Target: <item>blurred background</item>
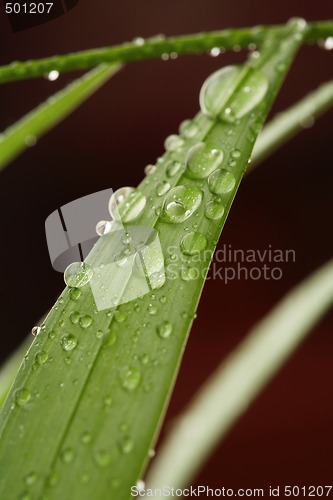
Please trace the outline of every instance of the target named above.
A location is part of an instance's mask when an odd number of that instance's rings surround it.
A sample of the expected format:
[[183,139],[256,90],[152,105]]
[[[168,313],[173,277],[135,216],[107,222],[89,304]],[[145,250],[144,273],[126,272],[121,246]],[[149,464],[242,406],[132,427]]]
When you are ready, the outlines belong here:
[[[24,339],[32,327],[53,303],[63,287],[63,276],[52,269],[47,252],[44,230],[45,219],[53,210],[74,199],[104,189],[138,184],[143,176],[143,166],[153,162],[163,151],[163,141],[168,134],[177,132],[179,123],[198,112],[198,96],[202,83],[211,72],[227,64],[244,60],[246,53],[227,53],[216,58],[206,55],[181,57],[176,60],[133,63],[126,67],[74,113],[2,172],[0,186],[1,248],[2,265],[0,294],[2,335],[0,356],[2,360]],[[207,282],[188,345],[162,435],[176,414],[183,409],[198,387],[262,316],[266,314],[287,291],[333,255],[332,139],[333,112],[330,112],[262,165],[243,182],[226,225],[220,245],[230,244],[235,249],[295,249],[297,262],[282,264],[283,276],[279,281],[238,280],[226,284],[218,280]],[[332,436],[333,403],[330,395],[333,377],[333,314],[329,314],[307,341],[234,428],[200,475],[197,482],[212,487],[249,488],[282,485],[328,485],[332,471]],[[149,37],[160,33],[175,35],[267,23],[283,23],[292,16],[301,16],[311,21],[333,18],[332,0],[317,2],[285,2],[201,0],[147,0],[97,1],[82,0],[69,13],[45,25],[14,34],[2,10],[0,20],[0,64],[120,43],[138,36]],[[274,112],[288,106],[324,81],[333,78],[333,51],[325,51],[314,45],[302,49],[274,108]],[[4,129],[78,75],[68,74],[53,82],[43,79],[7,84],[0,87],[0,130]]]

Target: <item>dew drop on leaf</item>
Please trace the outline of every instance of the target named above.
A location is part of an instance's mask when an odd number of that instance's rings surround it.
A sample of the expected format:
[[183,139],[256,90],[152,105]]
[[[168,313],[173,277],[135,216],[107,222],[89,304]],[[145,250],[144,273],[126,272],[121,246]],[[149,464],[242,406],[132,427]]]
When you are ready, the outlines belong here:
[[141,375],[140,373],[136,368],[128,366],[125,366],[124,368],[120,370],[119,375],[119,379],[123,388],[128,391],[131,392],[135,390],[139,385],[141,381]]
[[66,351],[70,351],[74,350],[77,345],[77,340],[75,336],[71,334],[63,336],[60,343],[62,348]]
[[202,199],[202,193],[198,188],[186,186],[175,186],[166,196],[163,203],[161,217],[164,222],[173,223],[179,223],[186,220],[197,210],[201,203]]
[[70,299],[74,301],[78,300],[81,294],[81,292],[80,288],[71,288],[69,293],[70,295]]
[[168,177],[172,177],[178,173],[182,165],[180,162],[173,160],[169,160],[166,165],[166,172]]
[[85,329],[90,327],[92,325],[93,321],[93,319],[88,315],[84,315],[80,317],[79,322],[81,327]]
[[125,436],[118,441],[118,444],[119,448],[122,453],[127,454],[131,453],[134,447],[134,442],[129,436]]
[[193,179],[203,179],[207,177],[212,172],[219,167],[223,160],[223,153],[220,149],[208,144],[204,143],[198,143],[189,150],[186,160],[186,166],[185,175]]
[[267,93],[268,87],[268,81],[264,74],[260,71],[249,67],[233,65],[234,66],[228,66],[216,72],[207,79],[203,85],[200,94],[200,104],[202,112],[208,116],[232,123],[243,117],[254,109],[260,103]]
[[15,393],[15,401],[18,406],[22,407],[26,405],[29,401],[31,399],[31,395],[30,391],[26,388],[21,388],[23,389],[18,389]]
[[140,216],[146,204],[146,198],[141,192],[136,189],[132,187],[122,187],[113,193],[109,201],[109,211],[113,219],[117,220],[117,221],[121,220],[123,223],[127,223],[131,222]]
[[97,464],[101,467],[105,467],[109,465],[111,462],[111,457],[108,451],[104,450],[100,450],[96,453],[95,458],[95,460]]
[[39,326],[34,326],[31,331],[31,333],[33,336],[37,336],[40,332],[41,331],[41,327]]
[[182,137],[188,138],[192,138],[193,137],[197,134],[198,130],[198,127],[193,120],[185,120],[180,124],[179,131]]
[[202,251],[206,248],[207,244],[207,239],[205,235],[199,232],[191,232],[184,236],[181,242],[181,250],[183,254],[188,255],[193,255]]
[[81,262],[74,262],[69,265],[66,269],[64,273],[64,280],[67,286],[78,288],[82,287],[88,283],[92,279],[93,275],[93,270],[90,266],[85,263]]
[[234,175],[230,172],[224,169],[216,169],[209,177],[208,182],[208,186],[211,192],[215,194],[220,195],[226,194],[233,190],[235,186],[236,182]]
[[219,202],[214,200],[209,202],[208,202],[205,207],[205,215],[207,219],[212,220],[219,220],[223,215],[225,211],[225,207]]
[[167,151],[176,151],[182,147],[184,143],[183,139],[179,136],[174,134],[167,137],[164,143],[164,146]]
[[168,181],[162,181],[158,183],[156,187],[156,193],[158,196],[162,196],[166,194],[170,189],[171,187]]
[[96,231],[97,235],[102,236],[109,233],[110,232],[112,228],[112,224],[111,221],[101,220],[103,221],[99,221],[96,226]]

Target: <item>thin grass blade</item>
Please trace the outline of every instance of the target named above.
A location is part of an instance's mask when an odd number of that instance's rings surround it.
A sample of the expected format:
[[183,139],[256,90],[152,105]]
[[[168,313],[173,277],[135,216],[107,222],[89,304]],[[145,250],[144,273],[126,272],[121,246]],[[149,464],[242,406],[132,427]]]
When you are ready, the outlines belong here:
[[91,71],[87,74],[81,77],[43,103],[12,126],[5,131],[0,136],[0,171],[28,147],[31,141],[35,141],[43,135],[67,116],[99,88],[113,75],[119,70],[120,65],[103,65]]

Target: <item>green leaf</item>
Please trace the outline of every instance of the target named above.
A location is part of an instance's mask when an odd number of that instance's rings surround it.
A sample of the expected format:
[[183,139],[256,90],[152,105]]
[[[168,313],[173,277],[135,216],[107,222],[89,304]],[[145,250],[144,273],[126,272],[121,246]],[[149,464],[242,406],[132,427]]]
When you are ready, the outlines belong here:
[[[88,50],[65,55],[55,56],[48,58],[24,62],[14,62],[6,66],[0,67],[0,84],[12,81],[43,76],[54,70],[61,72],[75,71],[87,69],[102,63],[122,63],[155,58],[159,58],[166,54],[177,53],[178,55],[200,53],[216,47],[226,50],[233,50],[235,46],[245,49],[254,44],[261,45],[266,38],[267,34],[283,32],[284,26],[259,26],[250,28],[232,29],[166,38],[160,35],[144,40],[139,38],[130,43],[125,43],[121,45]],[[333,20],[310,23],[304,40],[309,43],[317,42],[333,35]]]
[[[305,33],[297,22],[275,36],[268,37],[259,58],[251,58],[242,71],[234,70],[234,78],[228,81],[233,93],[225,100],[223,120],[216,120],[199,113],[193,123],[182,124],[182,137],[167,138],[168,151],[159,161],[156,169],[139,185],[139,192],[146,197],[145,207],[135,222],[141,229],[154,228],[159,236],[166,265],[166,281],[156,278],[158,288],[138,299],[106,311],[97,311],[91,288],[87,285],[78,291],[66,289],[52,310],[30,350],[2,410],[0,420],[0,468],[8,469],[7,478],[0,480],[0,497],[26,495],[38,498],[58,499],[65,493],[68,498],[103,499],[109,496],[122,500],[130,498],[130,489],[142,473],[149,458],[149,450],[155,440],[175,378],[212,254],[251,154],[257,136]],[[108,265],[119,250],[119,241],[112,232],[101,238],[85,263],[95,270],[97,278],[113,277]],[[160,268],[159,254],[148,252],[144,259],[147,274],[154,289],[153,277]],[[223,156],[222,167],[234,176],[233,184],[223,175],[208,182],[206,176]],[[217,80],[210,89],[208,103],[213,104],[225,87]],[[137,194],[131,201],[127,215],[141,212],[142,198]],[[128,292],[127,277],[120,274],[122,290],[115,289],[119,298]],[[251,110],[242,93],[244,87],[255,105]],[[267,81],[267,93],[263,95],[263,76]],[[256,103],[256,94],[260,90],[262,101]],[[133,229],[127,225],[126,231],[131,235]],[[252,87],[248,89],[246,83],[251,79]],[[113,287],[111,280],[104,285]]]
[[287,361],[317,323],[333,304],[333,260],[326,264],[294,289],[257,325],[253,329],[243,341],[220,366],[199,391],[185,412],[177,419],[158,452],[147,479],[147,489],[153,489],[168,485],[182,489],[193,481],[196,474],[217,445],[227,434],[230,429],[247,410],[253,401]]
[[[258,139],[255,145],[252,156],[252,161],[249,165],[246,174],[247,174],[263,160],[283,145],[293,136],[304,130],[304,124],[314,119],[318,119],[321,115],[331,108],[333,104],[333,82],[331,81],[322,85],[272,120],[263,130]],[[0,401],[3,402],[15,377],[24,354],[31,342],[30,337],[26,343],[19,347],[8,361],[11,368],[9,372],[7,369],[7,364],[0,370]]]
[[0,137],[0,171],[11,161],[29,146],[32,140],[34,142],[67,116],[107,81],[115,72],[119,70],[120,65],[103,65],[91,71],[87,74],[81,77],[50,98],[5,131]]

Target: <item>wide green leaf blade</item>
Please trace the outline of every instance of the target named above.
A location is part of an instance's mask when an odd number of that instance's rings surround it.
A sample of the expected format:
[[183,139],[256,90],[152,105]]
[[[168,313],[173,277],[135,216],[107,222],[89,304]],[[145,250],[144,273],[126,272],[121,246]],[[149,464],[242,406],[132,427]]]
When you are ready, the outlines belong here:
[[10,162],[29,146],[29,143],[34,142],[67,116],[91,95],[119,69],[120,65],[101,65],[73,82],[43,103],[12,126],[0,134],[0,171]]
[[[10,464],[5,477],[0,480],[0,496],[25,494],[38,498],[58,499],[65,493],[68,498],[103,499],[109,496],[118,500],[128,500],[132,486],[141,475],[149,458],[149,450],[155,440],[177,371],[212,254],[251,154],[257,136],[306,31],[301,23],[296,22],[277,35],[268,38],[259,58],[251,58],[234,80],[229,101],[234,109],[247,106],[248,112],[234,122],[213,120],[200,113],[191,125],[191,133],[183,126],[183,138],[167,140],[168,151],[159,161],[156,169],[138,186],[147,201],[144,211],[135,222],[142,227],[155,228],[158,232],[166,264],[167,277],[164,285],[139,299],[106,311],[98,311],[89,284],[78,291],[66,289],[50,313],[38,337],[31,347],[1,413],[0,424],[0,467],[2,471]],[[223,168],[232,168],[233,184],[221,198],[212,194],[201,170],[202,162],[191,162],[192,178],[184,170],[188,151],[201,142],[202,147],[224,152]],[[95,269],[108,262],[117,248],[111,233],[100,239],[86,262]],[[258,105],[251,110],[241,91],[243,82],[249,77],[256,83],[268,82],[268,90]],[[208,240],[205,251],[198,260],[184,255],[180,247],[184,237],[191,232],[200,233],[199,242]],[[186,221],[168,224],[165,219],[171,209],[175,221],[179,215],[179,205],[186,207]],[[209,154],[203,166],[208,171],[213,165]],[[167,196],[160,195],[165,189],[165,183],[169,183]],[[177,195],[182,199],[175,205]]]

